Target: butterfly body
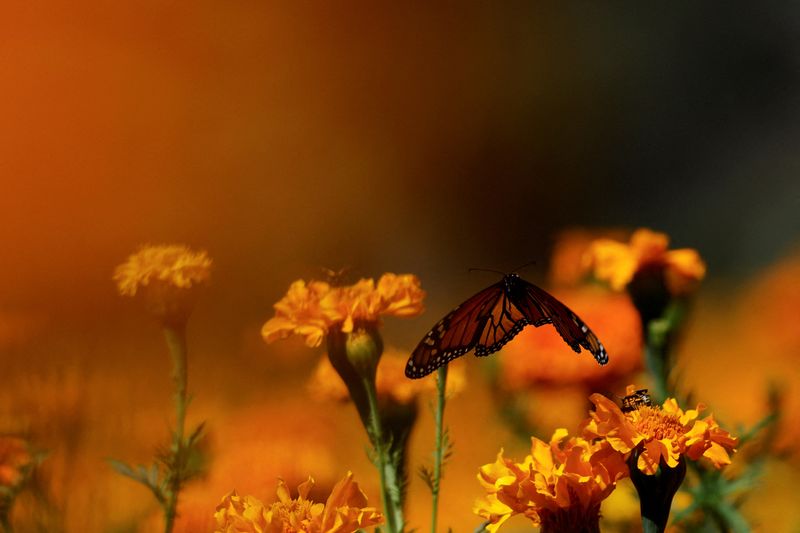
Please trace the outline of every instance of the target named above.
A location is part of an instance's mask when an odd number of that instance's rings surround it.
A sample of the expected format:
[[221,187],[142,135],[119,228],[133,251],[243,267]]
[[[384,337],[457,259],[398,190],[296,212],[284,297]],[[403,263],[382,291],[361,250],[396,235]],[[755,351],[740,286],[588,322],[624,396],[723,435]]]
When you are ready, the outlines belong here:
[[428,332],[411,355],[404,374],[410,378],[420,378],[432,372],[437,368],[474,349],[476,356],[487,356],[497,351],[510,341],[528,324],[537,327],[552,323],[566,343],[578,354],[582,347],[590,351],[601,365],[609,361],[604,347],[582,320],[557,299],[542,289],[524,280],[516,272],[506,275],[498,282],[479,292],[451,311]]

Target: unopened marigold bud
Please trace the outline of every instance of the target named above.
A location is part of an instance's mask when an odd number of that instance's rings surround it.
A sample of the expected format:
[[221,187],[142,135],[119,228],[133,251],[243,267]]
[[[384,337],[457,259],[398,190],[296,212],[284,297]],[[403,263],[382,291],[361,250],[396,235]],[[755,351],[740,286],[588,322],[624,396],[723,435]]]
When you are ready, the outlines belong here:
[[383,341],[376,327],[368,327],[355,328],[352,332],[348,334],[345,347],[348,360],[356,371],[362,378],[375,379],[378,363],[383,351]]

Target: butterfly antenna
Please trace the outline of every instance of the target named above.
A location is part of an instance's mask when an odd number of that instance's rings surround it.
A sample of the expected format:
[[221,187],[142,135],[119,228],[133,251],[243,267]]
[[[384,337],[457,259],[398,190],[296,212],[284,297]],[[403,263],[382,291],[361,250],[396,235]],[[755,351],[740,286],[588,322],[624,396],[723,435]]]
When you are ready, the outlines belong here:
[[532,260],[527,262],[520,266],[513,269],[512,272],[517,272],[526,267],[536,264],[537,262],[536,260]]

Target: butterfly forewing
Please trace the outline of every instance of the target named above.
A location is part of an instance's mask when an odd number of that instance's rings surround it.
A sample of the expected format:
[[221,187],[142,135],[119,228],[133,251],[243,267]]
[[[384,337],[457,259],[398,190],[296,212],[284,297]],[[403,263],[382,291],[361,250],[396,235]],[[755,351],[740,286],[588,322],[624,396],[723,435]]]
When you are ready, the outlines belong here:
[[423,377],[449,361],[466,353],[475,346],[486,322],[490,319],[489,311],[503,298],[503,287],[498,283],[483,290],[455,308],[432,328],[425,336],[414,351],[406,366],[405,375],[411,378]]

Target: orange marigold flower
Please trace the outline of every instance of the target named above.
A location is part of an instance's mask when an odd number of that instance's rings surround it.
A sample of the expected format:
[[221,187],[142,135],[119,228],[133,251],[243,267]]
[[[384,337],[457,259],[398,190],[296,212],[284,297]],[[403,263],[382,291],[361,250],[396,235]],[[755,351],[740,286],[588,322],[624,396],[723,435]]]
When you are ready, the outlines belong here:
[[608,282],[614,290],[623,290],[638,272],[653,269],[663,271],[665,283],[670,293],[676,295],[690,293],[705,274],[706,266],[695,249],[668,250],[669,239],[666,234],[643,228],[635,231],[627,244],[609,239],[599,239],[594,241],[584,257],[587,266],[593,269],[594,274],[597,278]]
[[386,273],[376,282],[372,279],[362,279],[353,285],[334,287],[324,282],[312,281],[307,284],[302,280],[293,282],[286,295],[275,305],[276,315],[263,325],[262,337],[268,342],[294,334],[304,336],[308,346],[319,346],[330,328],[335,327],[346,333],[353,332],[354,322],[376,323],[382,315],[406,317],[422,314],[425,294],[417,277],[410,274],[401,275]]
[[526,328],[510,343],[502,349],[507,355],[500,360],[502,385],[509,390],[524,390],[544,384],[561,385],[581,384],[594,385],[630,376],[642,368],[642,338],[640,317],[628,297],[593,287],[557,293],[592,329],[603,342],[607,350],[612,356],[607,365],[600,366],[591,358],[569,356],[562,339],[554,328]]
[[381,276],[377,283],[372,279],[362,279],[353,285],[338,288],[327,295],[322,304],[333,323],[342,322],[342,332],[352,332],[355,321],[371,323],[377,322],[381,315],[405,317],[417,316],[423,312],[423,302],[425,294],[417,277],[410,274],[399,275],[388,273]]
[[353,479],[352,473],[348,472],[346,476],[334,487],[325,504],[312,502],[307,496],[314,484],[313,478],[309,477],[307,481],[299,485],[297,498],[293,499],[284,481],[279,479],[277,493],[278,501],[268,506],[252,496],[241,497],[234,491],[224,497],[214,516],[217,523],[217,533],[352,533],[362,528],[374,526],[383,522],[383,516],[372,507],[367,507],[367,498]]
[[329,318],[322,310],[320,302],[331,290],[331,286],[327,283],[318,281],[311,281],[307,284],[304,280],[297,280],[291,284],[287,293],[281,300],[274,305],[275,311],[275,316],[265,323],[262,329],[262,335],[266,342],[271,342],[279,338],[286,338],[291,334],[295,334],[305,337],[306,344],[311,347],[319,346],[331,322]]
[[[594,394],[589,398],[595,406],[583,428],[585,438],[601,438],[610,444],[612,448],[625,455],[641,446],[637,464],[639,470],[648,475],[655,474],[662,460],[670,468],[676,468],[682,455],[694,460],[706,458],[718,469],[731,463],[730,453],[734,451],[738,440],[720,427],[711,415],[699,421],[699,413],[704,407],[700,404],[696,409],[682,410],[674,398],[668,398],[661,407],[644,405],[625,414],[616,403],[599,394]],[[629,386],[626,394],[631,394],[636,390],[634,386]]]
[[141,294],[149,311],[166,323],[182,323],[188,318],[194,305],[196,294],[196,287],[207,283],[210,277],[211,260],[205,251],[195,252],[183,245],[163,245],[155,246],[147,245],[141,247],[138,252],[130,256],[126,262],[116,268],[113,278],[121,295],[134,297]]
[[25,468],[31,465],[33,458],[30,453],[27,442],[21,438],[10,436],[0,436],[0,487],[15,487],[23,478]]
[[[387,348],[383,354],[377,367],[376,386],[379,401],[401,404],[411,404],[421,393],[435,391],[436,387],[435,379],[411,380],[405,378],[404,371],[408,354],[393,348]],[[348,391],[342,379],[336,372],[327,357],[321,358],[308,385],[310,393],[319,400],[346,401],[350,399]],[[465,377],[464,366],[457,362],[450,365],[448,373],[447,388],[447,395],[455,395],[462,391],[465,386]]]
[[566,429],[558,429],[553,435],[549,444],[532,437],[531,453],[521,464],[505,458],[501,449],[496,462],[485,465],[479,470],[478,479],[488,495],[486,499],[478,502],[472,510],[489,521],[488,530],[494,532],[510,516],[522,514],[545,531],[574,531],[597,530],[600,504],[614,489],[617,481],[627,475],[627,468],[621,454],[615,452],[604,440],[596,443],[575,437],[564,440],[568,435]]

